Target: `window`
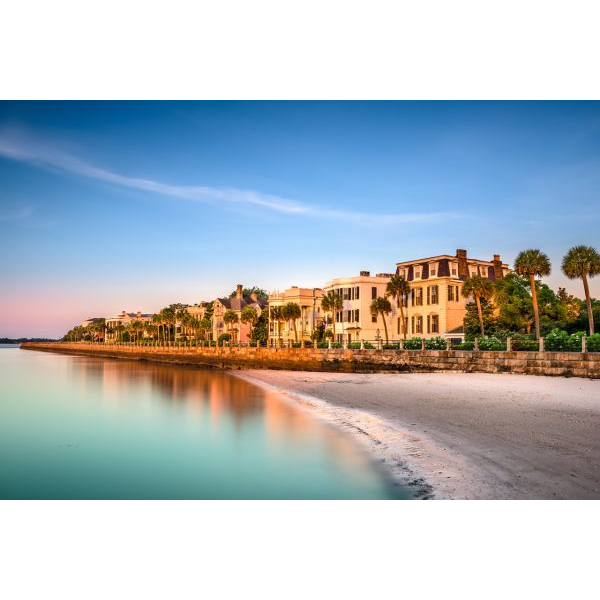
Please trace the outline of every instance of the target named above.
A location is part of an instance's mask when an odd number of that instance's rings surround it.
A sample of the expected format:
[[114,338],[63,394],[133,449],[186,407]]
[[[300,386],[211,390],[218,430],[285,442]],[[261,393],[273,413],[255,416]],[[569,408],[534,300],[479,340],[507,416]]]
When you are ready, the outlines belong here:
[[439,299],[438,292],[439,287],[438,285],[434,285],[432,286],[428,286],[427,291],[427,304],[437,304],[439,303]]
[[354,312],[354,321],[359,323],[360,319],[359,309],[355,309]]
[[418,317],[413,317],[414,321],[414,333],[423,333],[423,317],[421,316],[416,316]]
[[372,323],[377,323],[377,315],[372,315]]
[[415,270],[415,279],[420,279],[421,277],[421,271],[419,270]]
[[423,289],[421,288],[415,288],[412,290],[413,298],[413,306],[422,306],[423,304]]
[[454,285],[449,285],[448,288],[448,301],[458,301],[459,299],[459,290],[458,286]]
[[360,288],[358,285],[355,289],[356,291],[355,295],[355,299],[359,300],[359,292]]
[[436,275],[436,264],[432,264],[430,268],[430,277],[435,277]]
[[439,316],[437,315],[428,315],[427,318],[427,332],[430,333],[439,333]]
[[455,266],[453,266],[452,269],[452,276],[456,277],[457,275],[457,270]]
[[350,298],[350,288],[343,288],[342,293],[343,300],[349,300]]
[[372,299],[376,299],[377,297],[377,287],[373,286],[372,289]]
[[398,316],[397,323],[397,332],[399,335],[405,333],[403,332],[407,331],[408,325],[408,317],[404,317],[404,330],[402,327],[402,319]]

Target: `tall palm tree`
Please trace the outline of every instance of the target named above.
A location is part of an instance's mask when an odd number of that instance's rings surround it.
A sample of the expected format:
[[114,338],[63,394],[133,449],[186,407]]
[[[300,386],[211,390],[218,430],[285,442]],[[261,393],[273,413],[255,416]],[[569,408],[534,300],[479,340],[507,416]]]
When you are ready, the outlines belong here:
[[175,304],[170,306],[173,310],[175,317],[175,329],[174,333],[175,335],[175,339],[177,339],[177,324],[179,324],[182,330],[185,328],[187,319],[190,316],[187,310],[187,305],[183,304]]
[[322,297],[321,301],[321,305],[325,313],[331,312],[332,317],[333,339],[335,342],[335,332],[336,312],[343,309],[343,300],[341,296],[337,294],[334,290],[330,290],[327,294]]
[[482,313],[481,299],[489,301],[494,294],[494,284],[487,278],[478,275],[474,275],[467,278],[463,284],[461,293],[463,297],[468,298],[472,296],[475,298],[479,319],[482,338],[485,334],[484,330],[483,311]]
[[404,300],[410,295],[410,284],[405,278],[399,275],[393,275],[388,283],[386,287],[386,297],[392,297],[396,301],[400,311],[403,336],[406,341],[407,334],[404,316]]
[[282,315],[285,320],[291,320],[293,325],[295,341],[297,344],[298,340],[297,323],[297,319],[301,317],[302,313],[300,306],[296,303],[291,302],[286,304],[282,308]]
[[600,255],[596,249],[590,246],[582,246],[574,246],[569,250],[563,259],[562,266],[562,271],[568,278],[572,279],[581,278],[583,282],[587,308],[590,335],[594,335],[594,321],[590,295],[588,281],[588,277],[593,277],[600,274]]
[[[239,318],[237,313],[232,310],[227,310],[224,314],[223,319],[224,323],[226,323],[229,327],[229,332],[234,332],[233,325],[239,322]],[[234,338],[232,341],[236,341]]]
[[166,332],[167,341],[171,341],[171,326],[175,325],[176,321],[176,314],[174,309],[171,306],[161,309],[161,315],[163,327],[163,337]]
[[248,305],[243,308],[241,312],[240,319],[242,323],[249,324],[250,328],[250,332],[249,336],[251,339],[253,327],[256,323],[258,319],[258,315],[256,310],[252,305]]
[[163,324],[162,319],[162,313],[157,313],[152,316],[152,322],[155,327],[156,327],[157,335],[157,341],[160,342],[160,337],[162,325]]
[[529,249],[519,253],[515,260],[515,272],[520,275],[529,277],[530,283],[535,323],[536,337],[539,341],[540,335],[539,315],[535,277],[549,276],[551,272],[551,264],[547,255],[538,249]]
[[383,321],[385,332],[386,342],[386,346],[389,342],[389,339],[387,325],[385,317],[392,312],[392,308],[390,303],[388,299],[383,297],[376,297],[371,303],[370,307],[370,311],[373,316],[377,317],[381,315]]
[[126,330],[126,328],[122,323],[118,323],[115,328],[116,336],[116,340],[117,342],[122,341],[123,334]]
[[210,318],[205,316],[200,321],[200,327],[199,325],[200,333],[203,339],[205,339],[207,331],[211,331],[212,329],[212,322]]

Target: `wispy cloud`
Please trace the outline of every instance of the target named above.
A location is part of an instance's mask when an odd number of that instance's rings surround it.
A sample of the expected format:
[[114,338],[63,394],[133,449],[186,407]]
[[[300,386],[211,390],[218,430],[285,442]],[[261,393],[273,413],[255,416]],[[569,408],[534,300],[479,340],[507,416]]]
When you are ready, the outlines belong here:
[[217,201],[240,205],[253,206],[283,214],[301,216],[325,218],[334,221],[342,221],[365,225],[390,224],[437,221],[460,216],[451,212],[415,212],[384,214],[343,211],[303,203],[290,199],[257,191],[232,188],[220,188],[203,186],[175,185],[144,178],[126,176],[113,171],[95,166],[75,156],[17,130],[0,130],[0,156],[44,168],[53,168],[87,178],[104,182],[126,188],[134,189],[195,202],[212,202]]

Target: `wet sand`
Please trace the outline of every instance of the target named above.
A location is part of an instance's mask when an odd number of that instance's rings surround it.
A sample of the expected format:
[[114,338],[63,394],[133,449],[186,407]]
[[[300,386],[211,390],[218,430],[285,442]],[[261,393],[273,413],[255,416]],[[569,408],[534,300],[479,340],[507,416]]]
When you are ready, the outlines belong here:
[[365,445],[375,459],[384,463],[397,480],[413,487],[416,497],[442,499],[600,499],[600,380],[501,374],[447,373],[421,374],[351,374],[253,370],[236,373],[241,377],[276,389],[287,398],[319,417],[348,432]]

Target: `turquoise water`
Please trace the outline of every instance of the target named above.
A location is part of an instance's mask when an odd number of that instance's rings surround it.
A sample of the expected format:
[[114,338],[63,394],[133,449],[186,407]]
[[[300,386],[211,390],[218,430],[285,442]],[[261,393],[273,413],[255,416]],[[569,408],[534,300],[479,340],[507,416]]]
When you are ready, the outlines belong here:
[[228,373],[162,365],[61,355],[12,348],[0,348],[0,499],[22,499],[379,499],[406,498],[407,492],[390,481],[351,440],[275,396]]

